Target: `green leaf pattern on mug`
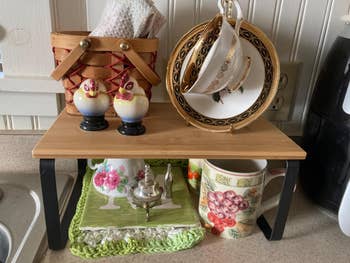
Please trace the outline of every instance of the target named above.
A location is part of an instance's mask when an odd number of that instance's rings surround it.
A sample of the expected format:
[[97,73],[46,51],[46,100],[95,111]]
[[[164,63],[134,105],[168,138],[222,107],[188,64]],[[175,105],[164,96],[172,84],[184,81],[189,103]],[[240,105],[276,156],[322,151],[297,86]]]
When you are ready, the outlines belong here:
[[256,211],[257,207],[260,203],[261,195],[257,187],[253,187],[245,191],[243,195],[244,199],[248,201],[249,203],[249,208],[244,211],[244,217],[246,217],[253,216]]
[[262,182],[262,177],[258,177],[260,178],[242,178],[237,180],[237,187],[247,187],[261,184]]
[[[241,212],[240,216],[243,218],[247,218],[248,216],[248,218],[252,216],[254,216],[255,213],[257,208],[253,206],[251,206],[245,210]],[[247,200],[249,203],[249,204],[251,203]]]
[[191,172],[196,172],[200,174],[201,174],[202,170],[202,168],[198,165],[194,163],[190,163],[189,166],[190,164],[190,168]]
[[204,173],[206,175],[208,175],[206,176],[210,175],[210,171],[208,167],[205,165],[204,165],[202,169],[202,177]]
[[[215,179],[216,183],[227,186],[241,187],[245,187],[254,186],[258,185],[262,183],[262,177],[255,178],[243,178],[237,179],[237,181],[231,180],[233,179],[228,176],[224,176],[226,175],[218,173],[216,174],[215,175]],[[209,174],[205,172],[204,172],[202,173]]]
[[229,177],[228,179],[228,177],[221,174],[216,174],[215,181],[218,183],[223,184],[221,185],[231,186],[230,179]]
[[240,232],[235,229],[230,229],[230,236],[231,234],[232,238],[237,239],[241,237],[241,236]]
[[216,184],[214,180],[203,171],[202,176],[202,180],[204,180],[204,183],[206,187],[205,187],[207,191],[215,191],[216,187]]

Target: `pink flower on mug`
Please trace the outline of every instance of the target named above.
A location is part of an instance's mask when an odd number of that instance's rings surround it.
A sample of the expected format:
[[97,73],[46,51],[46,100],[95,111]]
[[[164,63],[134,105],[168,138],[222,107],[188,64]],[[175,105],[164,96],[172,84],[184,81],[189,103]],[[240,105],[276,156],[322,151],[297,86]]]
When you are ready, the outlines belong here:
[[232,219],[235,220],[236,218],[236,212],[230,212],[226,214],[226,216],[228,219]]
[[209,192],[208,195],[208,200],[213,201],[213,202],[216,201],[216,197],[214,192]]
[[220,192],[215,192],[216,200],[220,202],[222,202],[225,198],[224,193]]
[[221,213],[223,213],[223,207],[221,206],[216,206],[215,210],[214,211],[217,215]]
[[233,227],[236,223],[236,214],[241,210],[248,209],[249,205],[248,201],[244,200],[243,196],[237,195],[234,191],[230,190],[225,192],[208,192],[207,196],[208,200],[208,207],[210,211],[208,214],[209,221],[213,222],[217,233],[221,233],[225,227]]
[[210,201],[208,201],[208,206],[211,211],[214,211],[216,208],[216,206],[214,202]]
[[228,207],[232,205],[233,203],[231,200],[227,199],[226,198],[223,202],[223,205],[226,207]]
[[218,213],[217,216],[219,219],[223,219],[226,218],[225,214],[221,213]]
[[100,187],[104,184],[106,176],[107,176],[106,173],[107,172],[102,171],[104,172],[100,172],[96,174],[94,178],[94,182],[96,186]]
[[238,205],[243,201],[243,197],[239,195],[236,195],[233,199],[233,203],[236,205]]
[[228,207],[231,212],[231,213],[235,213],[239,211],[239,206],[234,204],[232,204],[232,205]]
[[239,204],[239,208],[240,210],[244,210],[248,208],[249,206],[249,205],[248,201],[245,200]]
[[218,235],[219,235],[224,231],[225,227],[231,227],[235,226],[236,222],[234,218],[225,218],[223,214],[217,215],[212,212],[209,212],[207,215],[208,219],[212,222],[214,223],[214,225],[211,230],[212,233]]
[[227,214],[231,213],[231,210],[227,207],[226,206],[222,208],[222,212],[225,214]]
[[236,193],[232,190],[228,190],[230,191],[226,191],[225,194],[225,198],[230,199],[228,200],[232,200],[236,195]]
[[216,207],[220,206],[220,202],[217,200],[214,201],[215,206],[218,206]]

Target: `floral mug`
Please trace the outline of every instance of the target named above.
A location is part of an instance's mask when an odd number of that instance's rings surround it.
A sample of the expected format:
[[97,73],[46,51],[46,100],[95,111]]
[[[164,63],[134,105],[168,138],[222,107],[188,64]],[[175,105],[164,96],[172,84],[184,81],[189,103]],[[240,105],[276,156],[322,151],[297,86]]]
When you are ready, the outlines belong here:
[[144,178],[144,169],[145,165],[144,160],[140,159],[105,159],[104,162],[93,166],[91,160],[88,161],[88,164],[91,169],[95,171],[92,179],[94,188],[100,193],[109,197],[108,203],[104,206],[100,207],[100,209],[116,209],[121,208],[114,204],[114,198],[123,197],[127,197],[129,188],[136,186],[138,181]]
[[237,239],[252,234],[257,217],[266,211],[278,205],[279,199],[279,194],[261,203],[262,195],[267,184],[273,179],[277,177],[285,176],[285,169],[274,169],[272,172],[267,170],[267,160],[203,160],[199,207],[199,213],[203,222],[207,228],[211,228],[212,233],[216,234],[224,238]]

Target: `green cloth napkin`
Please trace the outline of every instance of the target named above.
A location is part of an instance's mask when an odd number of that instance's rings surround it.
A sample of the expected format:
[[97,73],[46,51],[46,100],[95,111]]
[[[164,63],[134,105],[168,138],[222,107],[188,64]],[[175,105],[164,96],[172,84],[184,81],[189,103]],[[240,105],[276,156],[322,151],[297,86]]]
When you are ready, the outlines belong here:
[[[177,205],[181,205],[181,208],[171,209],[151,209],[150,215],[152,219],[148,222],[145,221],[145,210],[141,208],[133,209],[126,198],[115,198],[114,203],[120,207],[120,209],[110,210],[102,210],[100,207],[107,204],[109,197],[96,191],[92,183],[90,185],[88,195],[81,222],[80,228],[102,228],[113,227],[117,228],[128,227],[161,227],[165,225],[170,226],[199,226],[199,220],[197,215],[193,209],[190,196],[180,168],[176,167],[171,169],[174,175],[173,190],[173,202]],[[156,177],[164,175],[165,171],[163,167],[158,167],[152,169]]]
[[[96,258],[105,256],[120,255],[139,253],[171,252],[192,247],[201,241],[204,237],[204,230],[201,228],[198,216],[192,205],[191,198],[180,167],[173,167],[172,170],[174,176],[173,191],[173,203],[181,206],[181,208],[171,209],[151,209],[149,222],[145,222],[145,210],[140,208],[133,209],[126,198],[115,198],[114,202],[121,208],[113,210],[104,210],[99,208],[107,203],[108,197],[96,191],[91,180],[94,172],[88,168],[84,178],[82,194],[77,206],[77,210],[69,228],[70,249],[73,254],[85,258]],[[157,176],[163,176],[166,170],[166,167],[153,167],[154,174]]]

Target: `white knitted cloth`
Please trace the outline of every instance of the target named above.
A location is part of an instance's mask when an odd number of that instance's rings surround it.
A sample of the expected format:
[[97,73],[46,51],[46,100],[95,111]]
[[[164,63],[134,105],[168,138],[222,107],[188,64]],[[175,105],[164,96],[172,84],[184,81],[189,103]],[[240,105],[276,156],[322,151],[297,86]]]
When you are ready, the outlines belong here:
[[163,15],[156,8],[152,0],[107,0],[107,2],[101,19],[96,29],[91,32],[91,36],[124,38],[154,38],[166,21]]

